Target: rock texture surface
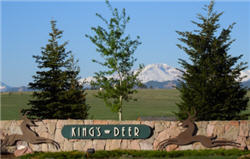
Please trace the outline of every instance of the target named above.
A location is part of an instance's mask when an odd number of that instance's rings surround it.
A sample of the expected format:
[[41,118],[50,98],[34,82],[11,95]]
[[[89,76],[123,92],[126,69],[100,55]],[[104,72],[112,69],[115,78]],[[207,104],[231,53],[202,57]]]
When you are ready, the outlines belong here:
[[[184,129],[178,126],[179,122],[167,121],[121,121],[123,122],[108,120],[45,120],[35,123],[40,126],[33,128],[40,136],[52,139],[56,141],[61,145],[61,149],[57,150],[53,145],[47,144],[34,145],[30,144],[30,147],[35,151],[70,151],[74,150],[85,151],[89,148],[94,148],[97,150],[107,150],[122,149],[145,150],[151,150],[156,149],[157,144],[163,140],[174,137],[184,130]],[[143,124],[148,125],[153,128],[154,134],[149,138],[145,140],[69,140],[64,138],[61,134],[61,130],[63,126],[69,124],[104,124],[102,125],[111,124]],[[246,121],[212,121],[196,122],[198,129],[197,134],[209,136],[216,135],[221,138],[233,141],[240,143],[239,149],[250,149],[250,120]],[[0,139],[3,139],[6,134],[10,135],[13,134],[22,134],[20,128],[21,120],[11,120],[7,121],[0,121]],[[192,143],[194,144],[183,146],[171,145],[166,148],[167,151],[175,150],[198,149],[206,149],[199,143]],[[234,147],[225,146],[221,148],[229,149]]]

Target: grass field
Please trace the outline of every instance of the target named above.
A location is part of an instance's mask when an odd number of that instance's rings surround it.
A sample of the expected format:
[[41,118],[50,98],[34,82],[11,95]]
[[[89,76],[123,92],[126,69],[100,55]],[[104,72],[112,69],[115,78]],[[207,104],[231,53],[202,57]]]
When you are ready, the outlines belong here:
[[[139,100],[130,102],[124,104],[123,114],[124,116],[124,120],[134,120],[141,116],[174,116],[173,112],[178,110],[176,104],[179,100],[179,92],[173,89],[171,90],[150,90],[141,90],[134,96]],[[29,99],[31,99],[31,92],[18,92],[16,93],[1,93],[1,120],[5,120],[20,119],[21,115],[19,113],[21,109],[30,107],[27,104]],[[87,92],[87,102],[91,107],[89,113],[89,119],[117,119],[117,114],[111,112],[109,108],[105,106],[102,100],[95,97],[94,95],[97,91],[89,90]],[[250,113],[250,101],[248,104],[248,109],[246,112]],[[250,90],[247,95],[250,97]]]

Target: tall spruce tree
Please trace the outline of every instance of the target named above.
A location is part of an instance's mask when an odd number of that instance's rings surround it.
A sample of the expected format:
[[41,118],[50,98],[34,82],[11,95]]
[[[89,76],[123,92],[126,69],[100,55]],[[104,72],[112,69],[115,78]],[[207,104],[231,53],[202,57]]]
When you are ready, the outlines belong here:
[[29,106],[30,104],[32,108],[23,110],[23,113],[27,111],[27,115],[38,118],[43,119],[65,119],[69,118],[76,119],[85,119],[88,115],[87,110],[88,112],[89,106],[85,102],[85,97],[86,95],[81,84],[79,84],[78,79],[79,79],[78,75],[80,70],[76,63],[79,61],[76,61],[70,51],[66,51],[65,46],[67,45],[67,41],[59,45],[59,41],[61,40],[63,31],[58,30],[56,27],[56,21],[51,20],[51,27],[52,31],[53,32],[49,33],[50,38],[46,47],[42,47],[41,55],[33,56],[38,64],[39,71],[33,76],[34,82],[29,83],[29,87],[35,90],[33,93],[33,98],[29,102]]
[[208,6],[206,5],[204,9],[208,14],[204,16],[198,13],[198,18],[202,23],[191,21],[199,28],[190,33],[189,31],[183,32],[176,31],[182,37],[178,39],[185,44],[185,46],[177,45],[180,49],[184,50],[189,57],[190,63],[180,58],[179,62],[184,69],[180,70],[183,74],[178,89],[181,94],[181,102],[178,103],[179,111],[176,115],[181,119],[185,119],[187,116],[187,112],[192,113],[196,112],[197,120],[226,120],[247,118],[240,113],[245,110],[246,110],[248,101],[249,100],[246,96],[247,90],[241,86],[241,81],[240,72],[246,68],[246,62],[240,62],[238,61],[242,56],[233,57],[227,53],[230,48],[230,45],[235,41],[231,39],[230,34],[235,23],[234,23],[227,28],[222,30],[218,33],[220,26],[218,23],[220,16],[224,13],[216,13],[213,9],[214,5],[214,0]]

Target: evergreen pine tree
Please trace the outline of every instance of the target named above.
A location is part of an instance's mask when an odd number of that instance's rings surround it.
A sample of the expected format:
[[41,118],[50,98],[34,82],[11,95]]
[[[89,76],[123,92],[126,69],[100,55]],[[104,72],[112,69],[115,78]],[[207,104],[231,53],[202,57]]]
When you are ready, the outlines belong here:
[[197,25],[198,29],[191,32],[176,32],[182,37],[178,39],[187,46],[176,45],[181,49],[184,50],[189,57],[190,63],[180,58],[179,62],[185,70],[180,70],[183,74],[178,89],[181,94],[181,102],[178,103],[179,111],[176,115],[181,119],[185,119],[187,116],[187,112],[194,113],[195,109],[197,120],[228,120],[244,118],[241,113],[242,111],[246,110],[248,101],[249,99],[246,97],[247,89],[242,87],[241,82],[240,72],[246,68],[246,63],[237,61],[242,57],[242,55],[234,57],[228,54],[229,47],[235,41],[231,39],[230,34],[235,23],[224,29],[218,34],[218,30],[220,26],[218,23],[220,16],[224,13],[217,13],[213,11],[214,1],[210,1],[212,2],[204,8],[207,13],[206,17],[198,13],[198,18],[202,23],[192,21],[193,24]]
[[85,119],[87,116],[88,106],[85,102],[85,97],[86,95],[83,89],[83,86],[79,84],[78,79],[79,79],[78,75],[80,70],[76,63],[79,61],[75,61],[73,56],[70,51],[66,51],[65,47],[68,43],[59,44],[60,39],[61,41],[63,31],[58,30],[56,27],[56,21],[51,21],[51,25],[52,31],[49,35],[50,37],[49,42],[46,47],[42,47],[41,55],[33,56],[38,64],[39,71],[33,76],[34,82],[29,83],[29,87],[35,90],[33,93],[33,98],[29,102],[29,106],[30,104],[32,108],[23,110],[23,113],[27,111],[27,115],[38,118],[43,119],[65,119],[69,118],[76,119]]

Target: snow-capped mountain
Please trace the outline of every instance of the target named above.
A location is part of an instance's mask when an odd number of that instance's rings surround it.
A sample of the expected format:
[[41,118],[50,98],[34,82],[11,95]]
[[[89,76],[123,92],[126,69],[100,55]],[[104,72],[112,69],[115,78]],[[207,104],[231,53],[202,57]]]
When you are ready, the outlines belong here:
[[[175,68],[166,64],[152,64],[145,66],[139,76],[139,79],[142,80],[143,83],[146,83],[150,81],[163,82],[167,81],[171,81],[179,79],[181,75],[181,72]],[[250,80],[250,70],[244,70],[246,71],[242,71],[241,76],[245,76],[247,77],[243,79],[242,82]],[[84,80],[88,83],[95,79],[92,77],[88,77],[84,79],[79,80],[82,82]]]
[[[177,70],[177,69],[166,64],[152,64],[145,66],[139,75],[139,79],[148,87],[159,88],[171,88],[176,85],[177,81],[176,81],[179,77],[181,74],[181,72]],[[83,82],[85,83],[85,87],[90,87],[90,82],[95,80],[94,77],[86,77],[88,78],[84,78],[80,79],[81,84]]]
[[0,92],[21,92],[28,91],[32,91],[32,90],[25,86],[17,87],[13,87],[6,84],[2,82],[0,82]]
[[[139,79],[143,81],[141,82],[145,84],[149,87],[158,88],[172,88],[174,84],[175,86],[177,83],[177,79],[179,79],[181,75],[181,72],[175,68],[166,64],[152,64],[145,66],[142,71],[139,75]],[[250,70],[244,70],[246,71],[242,71],[241,76],[245,76],[247,77],[242,80],[243,83],[249,81],[250,79]],[[85,80],[87,87],[91,81],[95,79],[92,77],[88,77],[84,79],[81,79],[80,82],[81,82]]]
[[139,75],[139,79],[142,80],[143,83],[146,83],[150,81],[155,81],[159,82],[170,81],[176,80],[181,76],[181,72],[177,70],[177,69],[166,64],[152,64],[145,66],[141,73]]
[[[139,79],[144,83],[151,81],[155,81],[159,82],[170,81],[177,80],[181,74],[177,69],[166,64],[152,64],[145,66],[142,71],[139,75]],[[92,77],[88,77],[80,80],[80,82],[86,81],[84,82],[89,83],[95,79]]]
[[3,92],[9,89],[11,87],[2,82],[0,82],[0,92]]
[[85,82],[84,83],[88,85],[89,83],[90,85],[90,82],[95,80],[94,77],[90,76],[90,77],[80,79],[79,82],[81,83]]
[[[139,75],[139,79],[149,88],[163,88],[167,89],[175,87],[178,83],[177,79],[179,79],[181,75],[181,72],[177,70],[177,69],[166,64],[151,64],[146,66],[145,66],[142,71]],[[26,91],[33,91],[24,86],[22,87],[12,87],[7,85],[2,82],[0,82],[0,92],[7,92]],[[250,70],[244,70],[246,71],[242,71],[241,76],[247,76],[242,81],[243,86],[250,88]],[[81,82],[85,82],[84,86],[87,88],[90,88],[90,82],[94,80],[94,77],[86,77],[88,78],[83,78],[78,81]]]
[[243,79],[242,82],[245,82],[250,80],[250,70],[245,70],[241,72],[241,77],[244,76],[245,76],[247,77]]

